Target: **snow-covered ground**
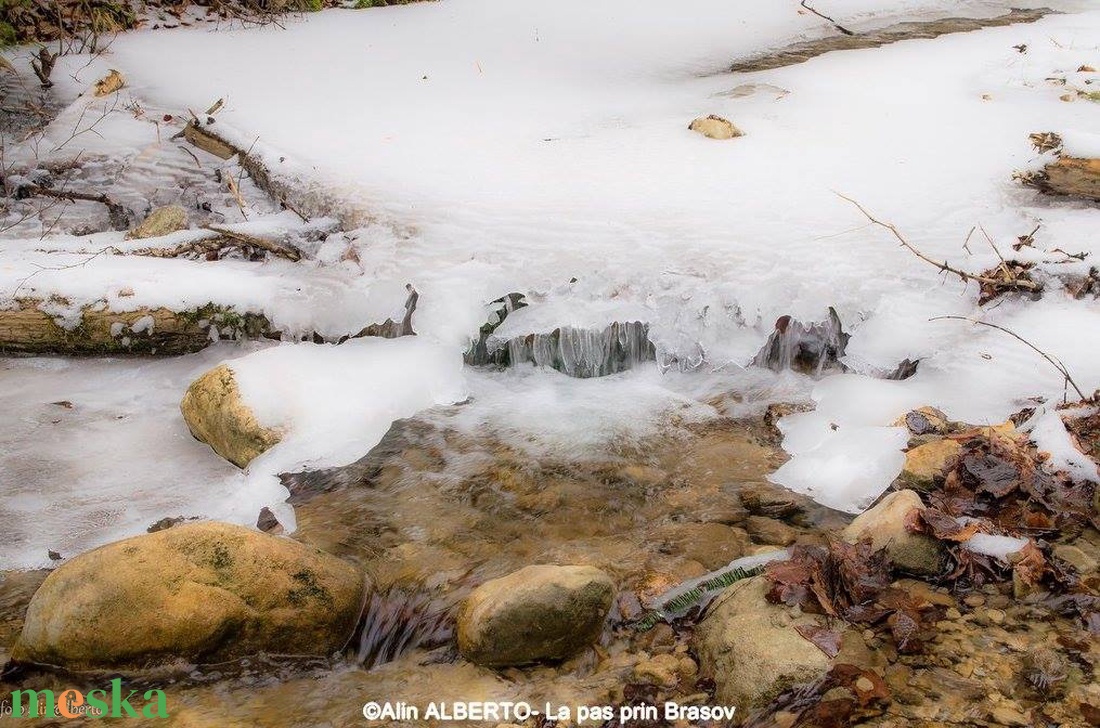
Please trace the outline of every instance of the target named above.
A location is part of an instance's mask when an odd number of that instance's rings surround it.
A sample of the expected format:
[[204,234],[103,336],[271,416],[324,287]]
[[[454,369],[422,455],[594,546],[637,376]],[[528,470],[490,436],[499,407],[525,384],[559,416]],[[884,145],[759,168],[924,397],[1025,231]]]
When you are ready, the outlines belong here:
[[[434,368],[457,356],[485,318],[484,304],[513,290],[535,303],[507,325],[529,331],[644,317],[661,356],[706,354],[705,371],[731,376],[752,358],[781,314],[819,321],[833,305],[853,337],[848,352],[851,362],[890,370],[904,358],[922,360],[916,376],[898,383],[848,373],[810,384],[817,410],[783,420],[791,460],[775,479],[837,508],[857,510],[884,488],[900,468],[903,434],[888,425],[909,407],[931,404],[964,421],[997,423],[1035,397],[1061,398],[1062,378],[1033,352],[1003,333],[933,316],[977,316],[1010,328],[1062,359],[1086,393],[1100,386],[1100,313],[1095,299],[1073,300],[1053,283],[1039,302],[1008,298],[979,310],[976,290],[918,260],[834,193],[853,196],[927,254],[976,273],[993,266],[998,255],[972,227],[982,224],[1003,254],[1038,263],[1048,273],[1086,272],[1090,264],[1049,250],[1100,254],[1100,209],[1080,202],[1046,199],[1012,181],[1012,172],[1041,163],[1027,141],[1029,132],[1059,130],[1086,148],[1100,118],[1100,105],[1082,98],[1068,103],[1053,76],[1089,89],[1100,77],[1076,69],[1100,66],[1100,13],[1084,0],[1041,3],[1067,12],[1027,24],[829,54],[795,66],[752,73],[726,73],[731,62],[836,31],[792,0],[768,3],[692,0],[684,3],[445,0],[413,6],[319,13],[278,28],[139,32],[120,37],[98,64],[124,72],[129,92],[158,109],[199,109],[224,96],[217,127],[272,152],[267,161],[281,170],[325,185],[332,194],[370,214],[372,222],[316,252],[319,264],[140,263],[106,255],[78,268],[41,272],[32,281],[41,293],[77,290],[90,301],[126,285],[147,305],[202,299],[262,307],[289,330],[337,333],[400,305],[401,286],[411,281],[420,293],[416,331],[440,353]],[[929,0],[821,0],[818,9],[854,31],[950,15],[993,16],[1021,3]],[[608,381],[560,384],[578,395],[604,385],[624,406],[605,400],[601,411],[620,412],[625,427],[663,409],[633,406],[633,389],[655,403],[653,372],[637,372]],[[5,241],[0,259],[0,292],[7,296],[50,247],[111,244],[122,236],[108,233],[91,241]],[[686,129],[693,117],[725,115],[746,133],[742,138],[716,142]],[[540,401],[515,391],[495,400],[511,420]],[[2,437],[32,448],[33,436],[5,419]],[[1033,248],[1013,253],[1010,245],[1042,222]],[[423,393],[394,391],[392,406],[422,401]],[[48,478],[35,477],[36,491],[53,504]],[[668,379],[669,403],[691,386]],[[378,433],[370,427],[357,448],[365,453]],[[314,458],[331,454],[319,437]],[[173,395],[187,385],[181,369]],[[73,461],[95,456],[74,448]]]

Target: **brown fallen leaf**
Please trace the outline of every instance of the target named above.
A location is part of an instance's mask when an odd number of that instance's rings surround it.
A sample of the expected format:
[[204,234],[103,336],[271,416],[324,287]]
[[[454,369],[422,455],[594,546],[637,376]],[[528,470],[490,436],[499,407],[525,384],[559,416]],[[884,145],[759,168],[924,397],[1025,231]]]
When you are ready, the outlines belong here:
[[97,82],[94,87],[94,92],[95,96],[100,97],[108,95],[117,91],[125,85],[125,80],[121,73],[115,69],[111,69],[107,76]]
[[803,637],[823,651],[830,659],[836,657],[840,651],[842,633],[840,631],[813,624],[800,624],[795,627],[796,631]]

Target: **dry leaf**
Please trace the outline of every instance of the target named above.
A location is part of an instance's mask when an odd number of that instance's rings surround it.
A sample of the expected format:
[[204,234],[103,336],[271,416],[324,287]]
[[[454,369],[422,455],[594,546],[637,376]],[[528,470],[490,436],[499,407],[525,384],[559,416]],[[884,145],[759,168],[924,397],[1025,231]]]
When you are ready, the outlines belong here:
[[108,95],[117,91],[125,85],[125,79],[119,71],[111,69],[107,76],[97,82],[94,87],[94,92],[95,96],[100,97]]

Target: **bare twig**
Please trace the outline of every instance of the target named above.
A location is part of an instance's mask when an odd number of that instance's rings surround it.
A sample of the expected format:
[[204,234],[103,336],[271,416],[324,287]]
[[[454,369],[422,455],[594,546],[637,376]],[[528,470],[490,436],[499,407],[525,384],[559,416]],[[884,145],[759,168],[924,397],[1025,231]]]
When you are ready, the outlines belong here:
[[1072,387],[1083,401],[1087,399],[1084,393],[1072,378],[1064,364],[1055,357],[1045,352],[1018,334],[1003,326],[967,317],[954,315],[946,315],[929,319],[930,321],[947,320],[962,320],[1001,331],[1015,338],[1043,357],[1064,377],[1064,381]]
[[842,34],[851,36],[855,35],[853,32],[837,23],[834,19],[819,12],[815,9],[807,4],[807,0],[801,0],[800,5],[808,11],[832,24]]
[[[835,193],[842,199],[852,204],[872,223],[889,231],[901,245],[922,260],[934,266],[942,272],[955,275],[965,282],[974,281],[996,287],[1005,285],[1010,282],[987,276],[973,274],[951,266],[945,261],[938,261],[926,255],[906,240],[895,225],[879,220],[872,215],[857,201],[840,193]],[[1041,286],[1033,281],[1015,278],[1010,283],[1014,286],[1025,290],[1036,291],[1040,290]]]
[[105,253],[112,252],[120,252],[113,246],[108,246],[91,255],[87,258],[77,263],[60,266],[42,266],[34,263],[36,270],[20,280],[11,294],[10,298],[15,301],[19,292],[27,282],[39,273],[50,271],[59,271],[83,267]]

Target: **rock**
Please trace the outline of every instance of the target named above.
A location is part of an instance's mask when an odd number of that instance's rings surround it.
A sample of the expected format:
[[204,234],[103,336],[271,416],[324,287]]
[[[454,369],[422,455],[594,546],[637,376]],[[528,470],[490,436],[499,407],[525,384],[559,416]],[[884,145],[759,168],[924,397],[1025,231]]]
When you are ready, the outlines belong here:
[[211,446],[214,451],[242,469],[252,460],[280,441],[281,433],[274,429],[262,426],[242,398],[232,370],[223,363],[202,375],[191,384],[180,403],[181,410],[191,432],[195,438]]
[[943,412],[933,407],[926,406],[912,410],[894,422],[891,426],[900,427],[906,427],[913,436],[921,436],[934,434],[945,435],[950,431],[952,423]]
[[725,118],[715,115],[695,118],[689,125],[689,129],[712,139],[723,140],[743,136],[743,132]]
[[1100,563],[1097,559],[1090,555],[1083,549],[1075,545],[1063,544],[1058,544],[1053,549],[1053,555],[1057,558],[1068,563],[1076,569],[1081,575],[1087,575],[1096,572],[1100,567]]
[[769,545],[780,546],[788,546],[794,543],[798,536],[797,530],[778,520],[760,516],[751,516],[746,520],[745,528],[756,542]]
[[642,661],[635,666],[633,672],[634,679],[638,682],[668,688],[674,687],[679,683],[681,664],[679,657],[672,654],[658,654],[650,659]]
[[739,496],[742,505],[750,514],[778,519],[790,519],[803,513],[805,509],[803,504],[796,495],[786,489],[768,484],[746,486],[740,490]]
[[176,205],[171,205],[153,209],[143,222],[127,234],[127,239],[143,239],[163,236],[181,230],[187,229],[188,225],[187,214],[183,207]]
[[282,534],[284,530],[281,524],[270,508],[265,506],[261,510],[257,519],[256,528],[263,532],[277,535]]
[[364,579],[353,566],[295,541],[270,536],[230,524],[203,521],[116,542],[78,556],[51,573],[31,600],[22,633],[12,652],[15,660],[62,666],[71,669],[135,666],[179,659],[197,662],[214,662],[262,652],[325,656],[342,647],[355,627],[364,592]]
[[708,523],[681,522],[666,525],[654,533],[655,539],[671,553],[699,563],[708,570],[718,569],[744,554],[750,545],[748,534],[742,529],[714,522]]
[[469,661],[488,667],[502,667],[570,657],[594,642],[599,636],[612,603],[615,587],[609,576],[594,567],[538,565],[526,567],[507,576],[486,582],[474,590],[463,603],[457,618],[458,651]]
[[925,575],[935,575],[941,573],[944,563],[944,549],[937,540],[923,534],[915,534],[907,531],[905,525],[907,514],[914,509],[923,510],[924,506],[918,494],[911,490],[901,490],[889,494],[876,505],[855,518],[843,532],[843,538],[851,544],[869,537],[875,549],[884,549],[897,568],[910,573]]
[[930,442],[911,449],[906,454],[905,464],[899,478],[906,485],[918,488],[926,488],[932,485],[934,478],[942,474],[952,460],[962,452],[961,444],[953,440],[944,439]]
[[792,685],[813,681],[823,676],[831,667],[832,661],[824,652],[796,631],[796,626],[826,626],[825,618],[816,615],[800,614],[784,605],[770,604],[765,597],[768,587],[767,577],[757,576],[734,583],[713,602],[705,618],[696,629],[694,644],[699,660],[701,675],[715,680],[717,703],[737,706],[740,714],[762,706]]

